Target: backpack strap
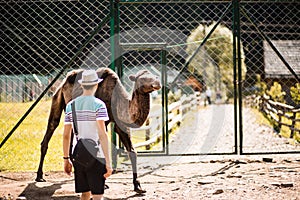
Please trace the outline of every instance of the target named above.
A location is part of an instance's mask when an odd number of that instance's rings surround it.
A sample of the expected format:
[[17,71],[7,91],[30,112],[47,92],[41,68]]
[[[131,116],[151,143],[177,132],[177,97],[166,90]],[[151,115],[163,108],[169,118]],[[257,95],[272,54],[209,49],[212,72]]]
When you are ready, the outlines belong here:
[[78,142],[78,128],[77,119],[75,107],[75,100],[71,103],[72,113],[73,125],[74,129],[73,131],[76,137],[76,138]]

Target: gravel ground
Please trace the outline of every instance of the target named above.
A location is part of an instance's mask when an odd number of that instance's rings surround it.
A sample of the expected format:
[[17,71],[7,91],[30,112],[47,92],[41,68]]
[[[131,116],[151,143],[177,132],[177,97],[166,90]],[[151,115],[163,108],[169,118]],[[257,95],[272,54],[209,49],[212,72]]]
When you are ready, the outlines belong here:
[[[149,158],[147,163],[151,162],[151,166],[144,163],[144,158],[140,159],[144,165],[139,167],[140,180],[143,188],[148,192],[140,196],[133,191],[130,166],[123,164],[122,168],[124,171],[113,175],[108,179],[107,183],[110,188],[105,191],[105,199],[110,200],[133,199],[140,200],[147,199],[151,200],[162,199],[168,200],[177,199],[256,199],[268,200],[271,199],[300,200],[300,161],[296,156],[282,157],[276,155],[267,158],[272,158],[272,162],[267,162],[263,161],[263,157],[247,157],[227,156],[223,158],[219,156],[213,157],[208,157],[204,160],[200,161],[195,160],[195,157],[186,157],[178,159],[174,163],[174,158],[166,157],[160,158],[164,160],[163,162],[157,158]],[[75,199],[79,199],[79,195],[74,193],[74,182],[72,178],[68,177],[61,172],[48,172],[46,178],[48,182],[42,183],[38,183],[34,182],[35,173],[0,173],[0,189],[2,197],[10,195],[14,197],[24,197],[31,200],[39,200],[58,199],[62,200]]]
[[[209,106],[204,109],[200,109],[199,112],[193,115],[188,115],[184,120],[184,126],[180,127],[179,132],[172,137],[169,148],[170,153],[179,154],[186,153],[184,154],[207,153],[229,153],[234,151],[235,142],[234,135],[234,109],[233,105],[224,105],[213,105]],[[273,128],[265,125],[259,124],[252,110],[248,108],[243,108],[243,152],[247,153],[262,152],[273,152],[300,151],[300,145],[291,145],[292,141],[288,139],[279,137],[273,129]]]
[[[300,161],[299,154],[269,154],[265,155],[248,155],[239,156],[235,155],[211,156],[200,155],[196,156],[154,156],[150,157],[138,156],[138,162],[139,178],[143,188],[147,190],[147,194],[139,195],[133,191],[131,168],[129,161],[124,161],[119,167],[120,172],[111,176],[107,181],[109,189],[105,191],[105,200],[131,199],[141,200],[146,199],[222,199],[289,199],[300,200]],[[170,154],[187,154],[218,152],[232,152],[234,141],[233,133],[232,106],[224,105],[213,105],[205,108],[197,114],[192,116],[188,115],[176,134],[171,137],[169,149]],[[74,193],[74,180],[61,172],[46,172],[45,177],[48,182],[40,183],[34,182],[35,172],[17,173],[0,172],[0,196],[3,200],[9,196],[21,199],[39,200],[58,199],[79,199],[79,195]],[[299,145],[292,145],[288,140],[277,137],[270,127],[256,124],[249,109],[244,109],[244,151],[251,152],[270,151],[274,152],[292,150],[300,151]]]

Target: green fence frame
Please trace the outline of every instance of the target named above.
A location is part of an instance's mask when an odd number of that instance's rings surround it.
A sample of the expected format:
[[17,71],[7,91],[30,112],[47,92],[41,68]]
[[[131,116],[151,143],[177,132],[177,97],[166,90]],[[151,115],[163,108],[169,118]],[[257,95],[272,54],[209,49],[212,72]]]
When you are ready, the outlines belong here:
[[[259,29],[255,23],[247,14],[243,8],[242,2],[238,0],[232,0],[224,14],[232,8],[233,18],[233,22],[232,26],[233,30],[233,58],[234,74],[233,78],[234,86],[234,138],[235,148],[232,153],[223,153],[227,154],[275,154],[300,153],[299,151],[277,152],[261,152],[243,153],[243,122],[242,118],[243,112],[242,82],[241,63],[241,41],[240,24],[241,12],[257,29],[257,30],[268,43],[280,59],[285,65],[298,82],[300,82],[299,77],[272,43],[270,39]],[[162,2],[159,0],[154,1],[143,0],[145,1],[137,0],[110,0],[110,12],[94,30],[90,34],[83,44],[78,49],[73,57],[68,61],[40,95],[16,124],[0,144],[0,148],[4,145],[14,132],[53,85],[59,78],[70,66],[81,53],[94,37],[102,28],[105,24],[110,23],[111,64],[110,68],[117,72],[120,78],[123,76],[122,60],[120,38],[119,39],[120,25],[120,12],[119,8],[120,4],[154,2]],[[176,81],[178,76],[171,85],[167,86],[166,74],[166,70],[162,70],[162,83],[164,84],[162,89],[163,95],[163,107],[167,110],[168,103],[167,92]],[[164,155],[179,156],[178,154],[169,154],[168,148],[169,140],[168,132],[166,126],[164,129],[165,133],[163,133],[164,148],[165,148]],[[165,48],[161,48],[161,64],[166,67],[166,56],[167,52]],[[113,162],[113,167],[115,167],[118,153],[117,148],[112,148]],[[195,55],[205,43],[210,36],[214,29],[213,29],[202,42],[194,53]],[[112,135],[112,142],[114,147],[117,147],[117,137],[114,132]],[[168,120],[167,112],[161,111],[165,122],[169,121]],[[144,155],[149,155],[149,153],[154,156],[157,155],[161,156],[163,154],[156,154],[156,152],[149,152]],[[189,155],[204,155],[200,153],[196,154],[180,154],[180,156]],[[184,68],[193,60],[193,55],[186,64]],[[223,14],[216,25],[217,26],[222,19]],[[184,1],[173,1],[179,3]]]

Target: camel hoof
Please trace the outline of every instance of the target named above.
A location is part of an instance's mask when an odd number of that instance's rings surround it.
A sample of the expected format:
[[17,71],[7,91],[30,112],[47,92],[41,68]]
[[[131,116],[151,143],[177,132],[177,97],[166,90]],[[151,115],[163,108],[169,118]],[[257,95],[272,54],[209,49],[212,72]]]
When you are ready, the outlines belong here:
[[139,194],[143,194],[146,193],[146,190],[140,189],[141,188],[137,188],[133,190],[135,191],[135,192]]
[[134,181],[133,185],[134,183],[134,191],[139,194],[146,193],[146,192],[147,191],[142,189],[139,181]]
[[117,169],[113,169],[112,175],[113,174],[122,173],[123,171],[124,170]]
[[34,180],[37,182],[46,182],[46,180],[41,177],[38,177]]

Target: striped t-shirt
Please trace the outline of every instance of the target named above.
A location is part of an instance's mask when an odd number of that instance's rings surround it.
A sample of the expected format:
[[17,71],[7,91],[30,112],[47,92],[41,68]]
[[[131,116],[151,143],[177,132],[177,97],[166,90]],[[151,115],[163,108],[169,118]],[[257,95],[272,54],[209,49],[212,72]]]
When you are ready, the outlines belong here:
[[[67,104],[65,114],[65,124],[73,124],[71,103],[75,100],[75,106],[78,128],[78,138],[88,138],[92,139],[98,143],[99,140],[97,124],[96,120],[99,120],[108,121],[109,119],[106,106],[104,102],[97,98],[93,96],[80,96],[73,100]],[[101,147],[100,150],[100,156],[104,158],[103,153]],[[76,143],[76,139],[72,144]],[[75,146],[74,144],[73,147]]]

